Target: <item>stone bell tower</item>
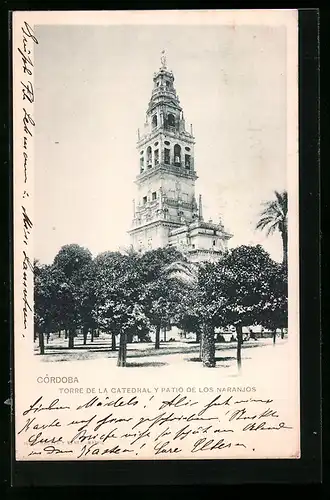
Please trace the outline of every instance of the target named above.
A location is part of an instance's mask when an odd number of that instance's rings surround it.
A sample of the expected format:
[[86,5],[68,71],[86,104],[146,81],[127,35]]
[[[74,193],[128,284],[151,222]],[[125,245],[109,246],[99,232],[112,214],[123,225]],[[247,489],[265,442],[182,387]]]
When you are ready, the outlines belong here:
[[[137,198],[133,206],[134,214],[130,232],[132,245],[134,249],[141,251],[170,245],[179,246],[181,250],[196,250],[197,237],[200,233],[200,222],[204,224],[202,214],[201,199],[198,207],[195,196],[195,182],[197,178],[194,157],[194,147],[195,141],[192,131],[192,125],[187,132],[183,111],[174,86],[174,75],[167,67],[166,58],[163,50],[160,69],[154,74],[152,94],[147,109],[143,132],[138,131],[138,139],[137,146],[139,161],[139,172],[136,178],[137,192]],[[213,224],[211,229],[213,254],[217,245],[213,242],[222,234],[221,240],[227,239],[221,228]],[[190,235],[190,228],[195,230]],[[202,232],[205,237],[205,227]]]
[[162,247],[168,245],[169,231],[174,228],[179,227],[184,223],[194,221],[198,216],[198,209],[195,197],[195,181],[197,177],[194,168],[194,138],[191,132],[186,131],[182,108],[174,86],[174,77],[172,72],[167,69],[165,56],[162,55],[160,68],[153,78],[154,85],[147,110],[143,132],[138,134],[137,148],[139,155],[139,174],[136,179],[138,195],[134,213],[133,226],[130,231],[133,248],[144,249]]

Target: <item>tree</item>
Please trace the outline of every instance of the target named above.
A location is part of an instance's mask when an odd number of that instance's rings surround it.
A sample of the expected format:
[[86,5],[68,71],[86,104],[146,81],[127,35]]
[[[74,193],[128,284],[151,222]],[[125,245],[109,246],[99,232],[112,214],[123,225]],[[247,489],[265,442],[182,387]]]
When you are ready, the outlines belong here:
[[235,325],[237,334],[237,361],[238,369],[241,370],[241,349],[243,341],[242,327],[260,324],[269,324],[278,315],[280,311],[284,312],[283,306],[286,300],[285,287],[282,283],[278,273],[278,266],[261,246],[241,246],[230,251],[226,257],[220,262],[216,266],[210,288],[213,292],[214,301],[213,310],[218,309],[218,324],[224,326]]
[[175,309],[177,305],[178,284],[171,279],[167,271],[167,267],[180,259],[183,259],[181,252],[172,247],[168,247],[149,251],[142,255],[139,262],[141,274],[141,287],[142,299],[145,312],[151,324],[155,329],[155,349],[160,349],[160,332],[162,327],[166,328],[168,322],[175,313]]
[[140,264],[140,256],[134,255],[123,255],[118,252],[106,252],[96,257],[95,262],[95,275],[94,280],[96,284],[95,301],[95,309],[94,314],[97,314],[100,327],[105,331],[111,331],[112,335],[119,335],[118,366],[126,366],[127,348],[127,341],[128,335],[135,334],[144,336],[150,325],[144,310],[142,299],[141,269]]
[[282,265],[274,262],[272,268],[270,268],[268,273],[269,299],[262,312],[260,319],[260,324],[266,328],[273,330],[273,342],[275,345],[276,339],[276,331],[279,327],[281,330],[281,336],[283,339],[283,329],[287,328],[288,320],[288,288],[287,269]]
[[59,306],[60,296],[60,285],[63,278],[62,273],[51,265],[42,265],[36,261],[34,263],[34,325],[35,331],[39,339],[40,354],[44,354],[45,347],[44,344],[44,334],[48,334],[58,329],[61,322],[61,318]]
[[85,294],[86,278],[87,269],[92,264],[92,256],[89,250],[82,247],[76,244],[70,244],[62,247],[56,256],[53,263],[53,268],[58,270],[62,275],[59,293],[59,299],[60,315],[64,326],[69,332],[69,337],[68,348],[74,348],[74,338],[76,330],[79,326],[84,327],[83,322],[85,318],[86,309],[86,301],[81,301]]
[[288,228],[287,224],[288,202],[287,191],[283,191],[281,192],[275,191],[275,200],[268,201],[264,204],[264,208],[260,215],[259,221],[257,222],[256,229],[265,230],[267,231],[267,236],[272,234],[276,231],[279,231],[282,239],[283,255],[283,265],[287,268],[288,244]]
[[214,263],[204,263],[204,265],[200,266],[198,279],[199,287],[199,309],[203,324],[202,339],[202,347],[201,347],[203,366],[210,367],[216,367],[215,352],[215,327],[221,325],[222,323],[223,292],[221,286],[217,287],[218,283],[218,266]]
[[178,293],[177,302],[177,306],[172,319],[173,323],[179,328],[184,331],[194,333],[196,334],[196,342],[201,343],[201,335],[202,329],[197,292],[197,288],[188,290],[182,286]]
[[183,324],[187,322],[194,325],[195,333],[199,333],[200,345],[200,356],[204,367],[213,367],[216,365],[215,356],[215,348],[214,327],[216,323],[215,318],[218,312],[218,303],[213,300],[212,280],[214,269],[214,264],[209,263],[205,263],[198,265],[192,262],[186,261],[177,261],[167,266],[166,270],[167,274],[174,280],[181,282],[186,288],[186,294],[193,300],[189,304],[189,299],[181,300],[181,306],[178,314],[179,323]]
[[91,339],[93,341],[94,331],[99,328],[98,317],[96,305],[96,297],[97,283],[95,280],[95,261],[89,261],[80,270],[81,277],[80,275],[81,280],[79,288],[80,300],[80,310],[79,314],[83,335],[83,340],[84,346],[87,342],[87,337],[89,330],[91,333]]
[[118,252],[103,252],[94,259],[93,266],[94,270],[93,277],[93,281],[95,301],[93,312],[93,318],[103,332],[107,333],[111,333],[111,348],[114,352],[116,349],[116,335],[119,334],[119,330],[113,320],[113,312],[109,301],[114,290],[113,281],[119,278],[118,270],[115,272],[116,267],[120,265],[121,259],[121,254]]
[[117,366],[126,366],[127,348],[127,337],[128,335],[140,332],[150,328],[150,324],[141,304],[133,303],[129,299],[124,308],[123,305],[118,304],[115,318],[117,317],[121,324],[120,339]]

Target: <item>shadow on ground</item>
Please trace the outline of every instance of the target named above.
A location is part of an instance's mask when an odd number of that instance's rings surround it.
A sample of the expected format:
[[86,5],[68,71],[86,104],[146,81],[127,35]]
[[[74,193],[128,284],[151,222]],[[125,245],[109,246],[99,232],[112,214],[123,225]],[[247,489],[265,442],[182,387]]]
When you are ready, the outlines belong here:
[[[101,351],[102,350],[111,350],[111,347],[109,347],[109,342],[102,342],[103,343],[99,342],[95,343],[83,344],[78,343],[74,345],[73,349],[77,349],[86,350],[92,351],[97,349]],[[68,350],[68,345],[52,345],[50,342],[49,344],[45,344],[46,349],[48,349],[56,351],[64,351]]]
[[[46,347],[45,352],[43,356],[53,356],[55,361],[58,356],[62,361],[69,357],[73,360],[86,359],[94,359],[98,357],[98,353],[106,354],[108,358],[118,357],[118,350],[114,351],[109,349],[109,345],[103,348],[99,345],[94,347],[88,346],[76,346],[72,349],[68,349],[67,347],[58,346]],[[187,348],[183,348],[182,346],[172,347],[162,346],[158,351],[152,347],[148,347],[143,350],[128,349],[128,354],[130,358],[137,358],[155,356],[162,356],[172,354],[190,354],[198,351],[199,346],[191,346]],[[40,355],[37,351],[35,354]]]
[[[116,355],[118,354],[118,350],[114,351],[108,348],[92,348],[86,349],[79,346],[75,346],[75,347],[68,349],[70,348],[66,348],[52,347],[47,349],[46,347],[44,354],[45,355],[57,355],[66,354],[79,353],[83,355],[85,355],[89,353],[113,353]],[[39,354],[37,351],[34,353]]]
[[127,362],[126,365],[126,367],[134,367],[132,368],[139,367],[157,367],[161,366],[168,365],[168,363],[162,362],[149,362],[135,363]]
[[[215,360],[216,362],[220,362],[231,361],[237,359],[234,357],[216,357]],[[198,356],[198,358],[187,358],[187,361],[192,362],[201,362],[201,360]]]

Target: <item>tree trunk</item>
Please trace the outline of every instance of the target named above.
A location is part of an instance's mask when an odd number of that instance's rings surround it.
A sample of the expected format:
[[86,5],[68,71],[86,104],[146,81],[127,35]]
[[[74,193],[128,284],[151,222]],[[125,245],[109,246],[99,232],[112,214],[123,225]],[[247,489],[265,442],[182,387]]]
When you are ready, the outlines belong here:
[[111,349],[112,351],[116,351],[116,335],[117,334],[113,333],[111,335]]
[[284,328],[281,328],[281,338],[283,341],[284,337]]
[[161,324],[159,324],[161,323],[157,324],[156,328],[155,343],[155,349],[159,349],[160,347],[160,336]]
[[69,330],[65,329],[65,339],[69,338],[68,337],[68,331]]
[[283,264],[287,269],[288,257],[288,237],[287,230],[283,230],[281,234],[283,247]]
[[58,338],[61,338],[61,330],[59,330],[58,333]]
[[237,363],[238,371],[242,370],[241,369],[241,348],[243,341],[243,336],[242,327],[243,326],[239,325],[236,327],[237,337]]
[[41,332],[40,331],[38,335],[39,339],[39,344],[40,354],[43,355],[44,355],[45,350],[44,339],[44,334]]
[[126,332],[121,332],[120,335],[119,346],[117,362],[117,366],[121,367],[125,367],[126,366],[127,346],[127,337]]
[[276,341],[276,329],[273,333],[273,345],[275,345]]
[[166,342],[166,332],[167,334],[166,324],[163,328],[163,341]]
[[86,345],[87,342],[88,328],[84,327],[83,328],[83,345]]
[[199,356],[201,362],[202,360],[203,344],[203,335],[201,331],[199,334]]
[[91,342],[95,341],[94,340],[94,329],[91,329]]
[[75,330],[74,328],[70,328],[68,334],[68,339],[69,337],[68,343],[68,347],[69,349],[73,349],[74,347],[74,342]]
[[196,343],[200,343],[201,337],[200,332],[196,332]]
[[214,332],[214,328],[208,325],[204,325],[203,331],[202,354],[203,367],[215,367],[216,364],[215,359],[215,347]]

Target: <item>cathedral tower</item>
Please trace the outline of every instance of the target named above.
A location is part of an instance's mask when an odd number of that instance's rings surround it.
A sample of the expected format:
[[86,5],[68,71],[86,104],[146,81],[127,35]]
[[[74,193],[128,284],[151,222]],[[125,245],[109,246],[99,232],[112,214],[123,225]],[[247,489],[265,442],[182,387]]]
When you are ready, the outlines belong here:
[[[193,254],[203,249],[214,256],[224,250],[223,242],[231,236],[224,233],[221,225],[207,223],[203,222],[201,198],[197,206],[195,195],[195,182],[197,178],[195,169],[194,146],[195,142],[191,128],[187,132],[183,111],[175,89],[173,73],[167,67],[164,51],[161,58],[161,66],[153,78],[153,88],[146,114],[146,119],[142,133],[138,132],[137,148],[139,159],[139,173],[136,178],[137,192],[137,199],[134,203],[134,216],[130,232],[133,248],[141,251],[169,245],[179,246],[182,251],[189,251]],[[203,246],[198,235],[203,235]],[[210,231],[211,239],[206,236]]]

